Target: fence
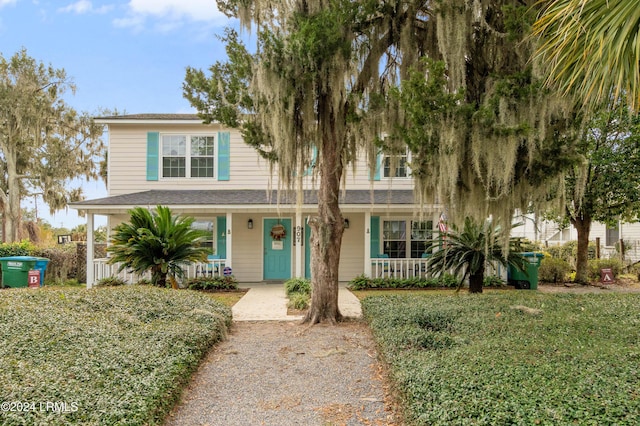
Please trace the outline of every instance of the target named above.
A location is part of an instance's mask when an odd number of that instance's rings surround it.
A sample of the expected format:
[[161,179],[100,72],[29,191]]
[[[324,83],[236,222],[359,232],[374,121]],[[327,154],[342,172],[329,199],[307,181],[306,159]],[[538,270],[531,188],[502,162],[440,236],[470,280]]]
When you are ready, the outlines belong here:
[[[136,283],[143,279],[151,279],[150,271],[142,275],[129,272],[126,268],[119,272],[118,271],[120,264],[107,264],[108,258],[94,259],[94,283],[104,278],[115,277],[119,278],[129,283]],[[193,263],[184,264],[183,269],[185,274],[181,282],[185,282],[192,278],[201,277],[216,277],[223,276],[226,259],[211,259],[207,262]]]

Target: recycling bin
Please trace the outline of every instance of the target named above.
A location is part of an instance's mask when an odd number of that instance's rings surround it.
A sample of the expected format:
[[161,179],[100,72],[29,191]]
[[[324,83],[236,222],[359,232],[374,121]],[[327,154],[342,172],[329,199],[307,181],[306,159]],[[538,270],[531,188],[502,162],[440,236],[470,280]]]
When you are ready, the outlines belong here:
[[536,290],[538,287],[538,270],[541,263],[541,259],[545,256],[541,253],[529,252],[518,253],[527,260],[527,265],[525,271],[521,271],[517,268],[511,265],[508,268],[508,280],[509,284],[514,286],[517,289],[527,289]]
[[2,287],[19,288],[29,286],[29,270],[38,270],[40,275],[40,287],[44,282],[44,275],[49,259],[31,256],[11,256],[0,258],[0,266],[2,270]]

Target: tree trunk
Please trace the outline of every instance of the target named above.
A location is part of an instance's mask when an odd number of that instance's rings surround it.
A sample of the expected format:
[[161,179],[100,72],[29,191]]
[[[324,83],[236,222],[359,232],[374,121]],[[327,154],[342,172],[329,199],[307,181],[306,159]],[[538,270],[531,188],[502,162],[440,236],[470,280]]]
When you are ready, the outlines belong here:
[[479,270],[469,276],[469,293],[483,293],[484,269],[484,265],[482,265]]
[[338,273],[342,238],[344,230],[344,224],[339,205],[340,184],[343,170],[341,158],[341,144],[336,134],[334,121],[330,103],[326,100],[331,98],[327,96],[319,100],[319,124],[322,129],[322,146],[321,153],[318,157],[320,184],[318,192],[318,216],[310,221],[311,233],[311,259],[312,291],[310,308],[302,322],[313,324],[324,322],[335,324],[343,318],[338,307]]
[[482,293],[483,291],[483,282],[484,278],[483,274],[474,274],[469,276],[469,293]]
[[588,283],[588,272],[587,268],[588,264],[588,248],[590,231],[592,219],[591,219],[590,215],[584,214],[582,216],[571,220],[572,224],[576,228],[578,239],[577,244],[576,267],[576,273],[575,282],[583,284]]

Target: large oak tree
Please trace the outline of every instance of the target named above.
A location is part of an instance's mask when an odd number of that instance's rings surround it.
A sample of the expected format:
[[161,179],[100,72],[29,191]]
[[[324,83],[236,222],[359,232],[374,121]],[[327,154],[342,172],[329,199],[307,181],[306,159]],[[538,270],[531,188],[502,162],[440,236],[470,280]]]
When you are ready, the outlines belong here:
[[0,55],[0,205],[4,220],[4,241],[15,241],[19,239],[21,200],[29,194],[40,194],[52,213],[67,206],[68,202],[80,200],[83,194],[79,187],[71,188],[71,180],[78,178],[96,178],[96,157],[102,148],[102,128],[94,123],[88,115],[79,113],[64,102],[63,97],[67,91],[74,91],[75,87],[63,70],[47,66],[28,56],[26,50],[21,50],[7,60]]
[[[423,0],[218,0],[218,8],[237,18],[245,28],[255,29],[258,45],[252,54],[233,31],[228,30],[225,39],[229,61],[213,64],[207,76],[204,71],[188,68],[183,92],[206,122],[216,121],[241,129],[244,139],[274,164],[284,188],[302,190],[302,178],[317,150],[318,215],[312,220],[312,301],[306,322],[337,321],[342,317],[337,307],[338,270],[343,222],[338,199],[345,167],[355,159],[358,151],[368,153],[369,168],[374,171],[379,150],[402,152],[407,143],[412,151],[411,170],[416,181],[420,203],[432,203],[436,196],[449,207],[455,220],[471,215],[483,221],[490,214],[510,218],[514,208],[527,204],[533,198],[545,201],[549,188],[560,183],[559,172],[574,161],[577,154],[571,150],[574,128],[579,122],[572,101],[541,89],[541,78],[532,60],[534,41],[525,41],[535,14],[529,12],[535,0],[450,0],[442,2]],[[413,82],[393,93],[404,80]]]

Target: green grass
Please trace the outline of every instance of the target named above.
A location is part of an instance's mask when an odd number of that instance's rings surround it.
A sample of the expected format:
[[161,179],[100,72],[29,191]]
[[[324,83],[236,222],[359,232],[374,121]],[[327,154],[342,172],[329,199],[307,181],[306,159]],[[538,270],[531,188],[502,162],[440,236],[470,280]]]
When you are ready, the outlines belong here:
[[365,298],[362,303],[365,317],[370,324],[384,359],[389,363],[392,380],[396,387],[409,424],[423,425],[564,424],[599,424],[636,425],[640,423],[640,295],[634,294],[585,295],[565,294],[555,295],[512,291],[502,293],[478,295],[385,296]]
[[[0,290],[0,395],[3,402],[19,401],[34,404],[27,412],[0,410],[0,425],[41,424],[54,425],[77,424],[89,425],[116,424],[138,425],[161,424],[207,350],[224,336],[231,321],[230,309],[204,295],[191,291],[179,291],[142,286],[87,289],[30,289]],[[67,403],[68,412],[62,413],[47,409],[47,403]]]

